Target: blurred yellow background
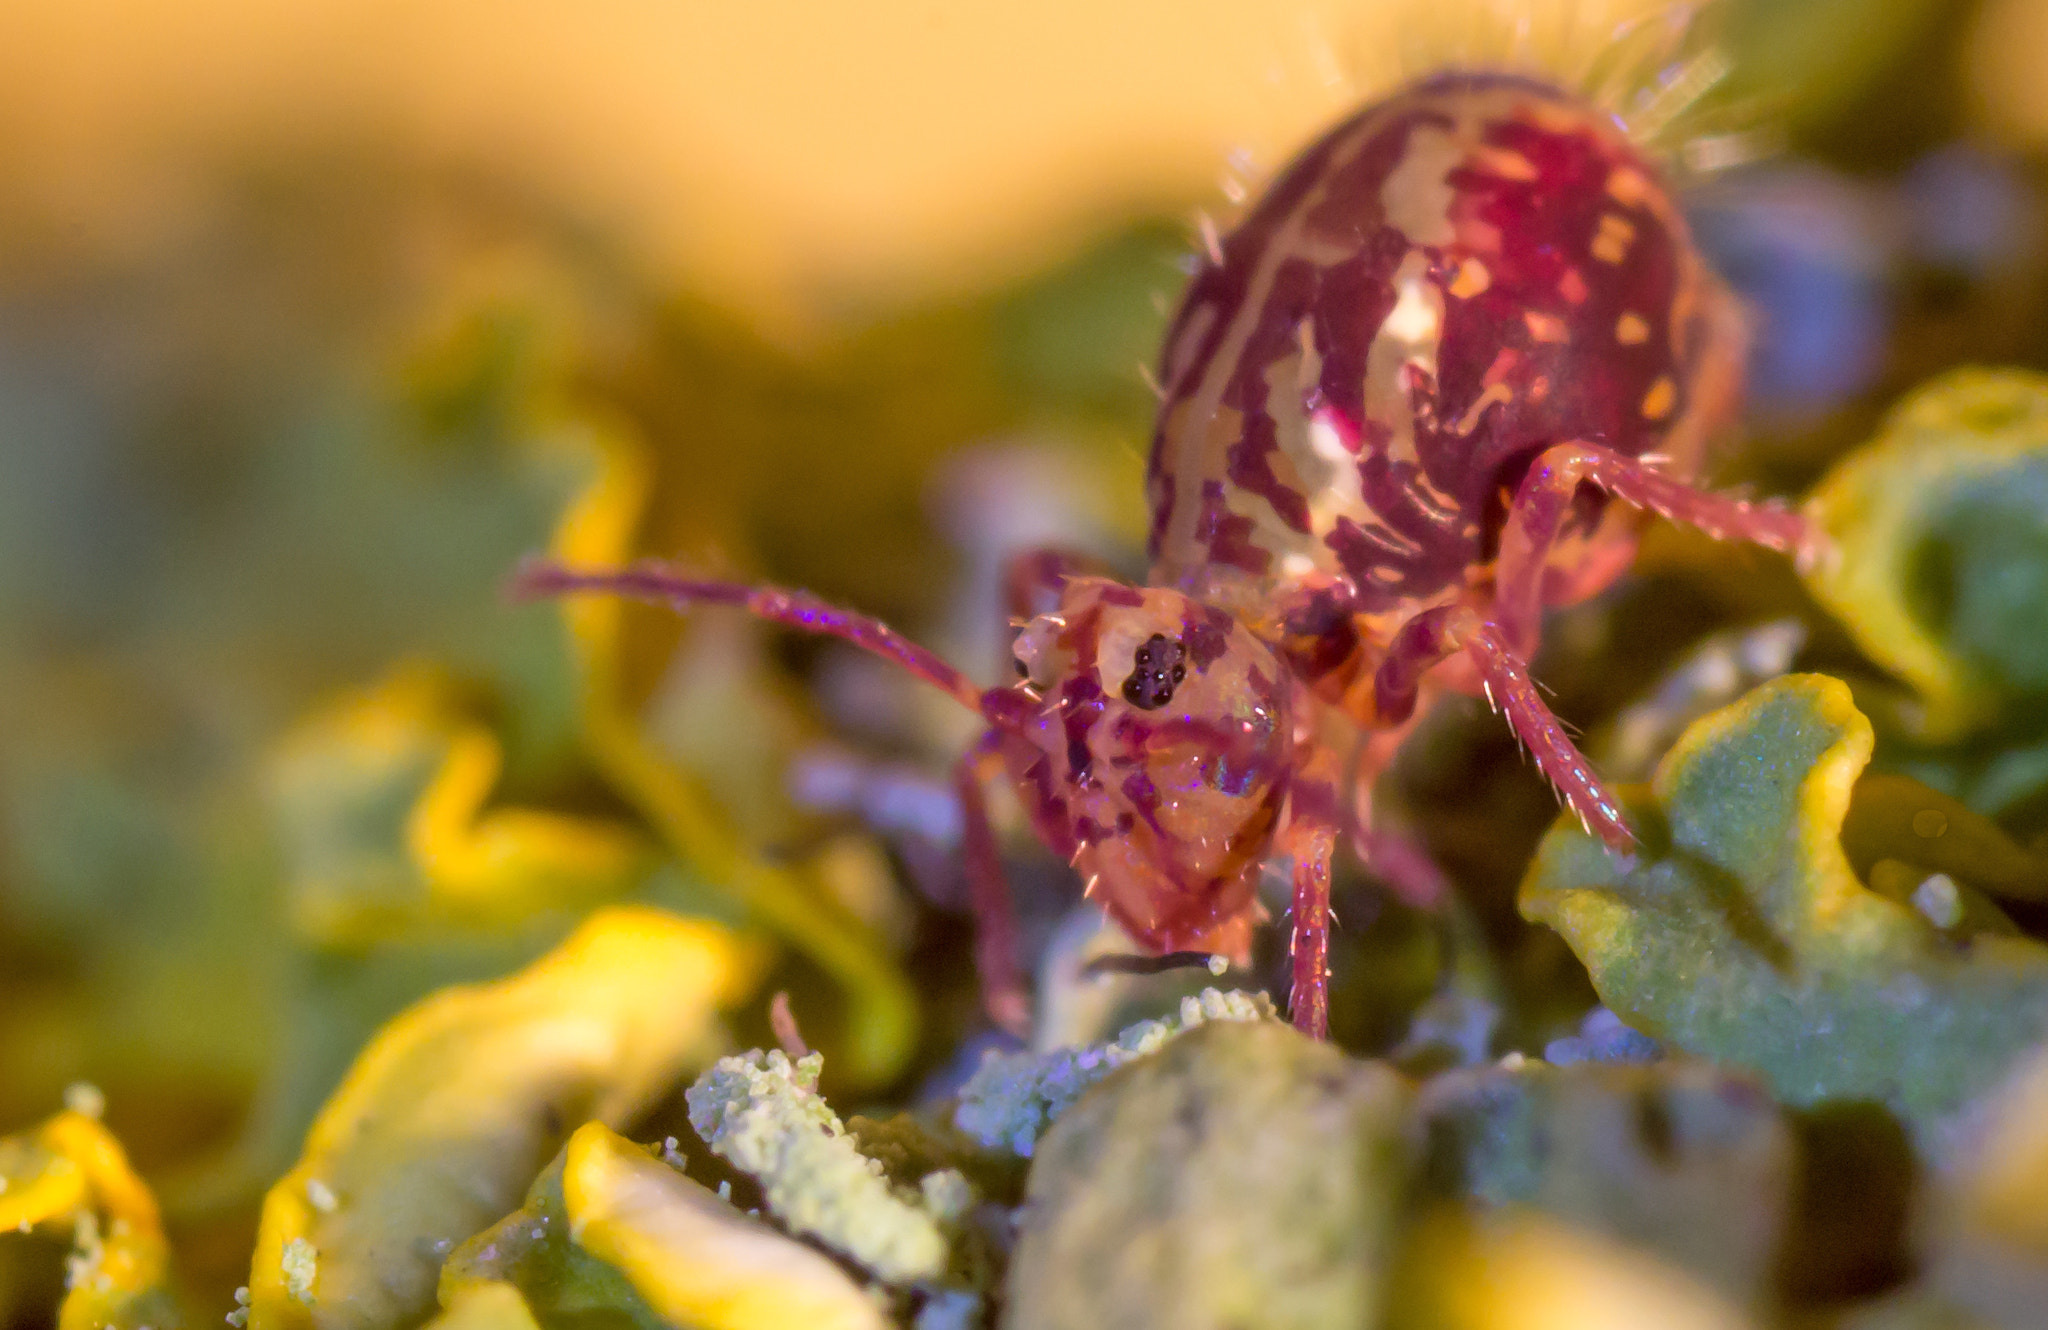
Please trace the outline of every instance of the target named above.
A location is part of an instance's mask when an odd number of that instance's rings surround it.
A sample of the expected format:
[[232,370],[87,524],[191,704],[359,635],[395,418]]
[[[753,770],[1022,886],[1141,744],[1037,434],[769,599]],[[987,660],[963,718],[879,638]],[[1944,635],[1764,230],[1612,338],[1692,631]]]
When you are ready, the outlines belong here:
[[423,3],[81,0],[0,9],[0,119],[10,187],[62,224],[148,239],[189,204],[190,173],[231,147],[371,134],[418,152],[509,171],[578,206],[590,223],[629,239],[659,269],[736,302],[790,317],[835,294],[960,282],[988,268],[1044,257],[1075,237],[1211,185],[1231,148],[1273,149],[1302,138],[1334,105],[1325,50],[1360,8],[1346,0],[1145,0],[1006,5],[909,1],[881,4],[616,0],[578,5],[497,0],[427,0]]

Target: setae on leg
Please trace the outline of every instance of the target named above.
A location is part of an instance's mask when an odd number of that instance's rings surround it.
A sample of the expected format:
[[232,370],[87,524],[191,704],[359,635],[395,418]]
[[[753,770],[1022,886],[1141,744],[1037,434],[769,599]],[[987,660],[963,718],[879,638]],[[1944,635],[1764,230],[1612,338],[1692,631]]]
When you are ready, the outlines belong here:
[[1328,1037],[1328,984],[1331,907],[1331,862],[1338,829],[1335,789],[1322,762],[1314,761],[1291,782],[1277,848],[1291,858],[1292,886],[1290,952],[1292,961],[1290,1011],[1294,1027],[1316,1039]]
[[1466,606],[1450,606],[1429,610],[1407,621],[1396,635],[1375,680],[1377,703],[1383,717],[1395,724],[1413,712],[1422,676],[1427,670],[1456,652],[1464,651],[1478,668],[1489,702],[1503,713],[1541,772],[1585,827],[1619,853],[1632,849],[1635,842],[1616,801],[1541,698],[1527,670],[1526,662],[1509,646],[1502,631]]

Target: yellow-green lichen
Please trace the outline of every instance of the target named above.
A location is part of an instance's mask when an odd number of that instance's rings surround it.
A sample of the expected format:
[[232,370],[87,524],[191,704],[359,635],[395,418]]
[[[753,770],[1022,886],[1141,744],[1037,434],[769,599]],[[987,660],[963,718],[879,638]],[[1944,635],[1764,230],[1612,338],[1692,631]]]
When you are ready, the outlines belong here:
[[1758,1070],[1781,1100],[1800,1106],[1842,1099],[1881,1101],[1922,1131],[1935,1130],[2004,1077],[2014,1058],[2048,1034],[2048,947],[2027,938],[1978,932],[1963,945],[1908,904],[1878,895],[1857,879],[1842,848],[1841,831],[1856,779],[1870,758],[1873,732],[1840,682],[1819,676],[1789,676],[1696,723],[1660,764],[1652,785],[1626,796],[1644,841],[1635,856],[1616,857],[1572,822],[1557,824],[1541,845],[1520,892],[1523,913],[1558,930],[1585,964],[1603,1000],[1631,1026],[1688,1053]]

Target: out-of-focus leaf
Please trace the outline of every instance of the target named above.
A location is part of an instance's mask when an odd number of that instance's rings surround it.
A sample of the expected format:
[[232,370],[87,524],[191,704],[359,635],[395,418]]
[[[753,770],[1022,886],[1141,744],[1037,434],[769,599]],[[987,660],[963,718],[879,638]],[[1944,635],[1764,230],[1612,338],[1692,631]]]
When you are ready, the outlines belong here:
[[1766,1306],[1793,1183],[1793,1139],[1778,1109],[1753,1081],[1700,1063],[1668,1061],[1647,1066],[1549,1065],[1534,1061],[1445,1073],[1424,1086],[1418,1105],[1431,1147],[1425,1175],[1438,1196],[1475,1202],[1488,1212],[1509,1206],[1540,1210],[1553,1219],[1669,1262],[1741,1308]]
[[1935,0],[1734,0],[1712,16],[1730,54],[1732,92],[1738,98],[1766,98],[1776,114],[1810,128],[1821,127],[1866,92],[1872,80],[1892,67],[1920,41],[1943,12]]
[[1692,726],[1629,805],[1645,840],[1636,855],[1619,860],[1573,823],[1552,828],[1520,890],[1523,913],[1558,930],[1585,964],[1603,1000],[1630,1025],[1688,1052],[1760,1071],[1779,1098],[1796,1106],[1846,1099],[1884,1102],[1929,1143],[1952,1115],[2004,1078],[2014,1058],[2048,1033],[2048,946],[2016,937],[1976,933],[1963,946],[1907,905],[1877,895],[1855,879],[1839,838],[1856,777],[1869,760],[1873,733],[1841,682],[1802,674],[1775,681]]
[[431,1330],[540,1330],[539,1324],[516,1288],[504,1283],[480,1283],[462,1288],[449,1303],[443,1312],[427,1323]]
[[1400,1324],[1425,1325],[1440,1330],[1729,1330],[1751,1330],[1759,1324],[1683,1270],[1609,1237],[1526,1211],[1512,1210],[1479,1219],[1447,1213],[1423,1222],[1404,1257],[1397,1294],[1404,1316]]
[[1952,372],[1920,388],[1895,407],[1878,436],[1831,471],[1814,493],[1808,508],[1836,546],[1807,576],[1808,588],[1845,624],[1863,651],[1916,689],[1922,707],[1901,717],[1927,740],[1947,740],[1982,727],[2015,702],[2048,696],[2048,429],[2048,377],[2026,371],[1969,369]]
[[27,1134],[0,1139],[0,1242],[12,1230],[28,1231],[40,1227],[68,1229],[73,1248],[67,1274],[67,1291],[58,1312],[58,1330],[144,1330],[182,1325],[184,1319],[168,1286],[169,1256],[153,1196],[131,1170],[121,1145],[92,1116],[65,1110]]
[[594,1122],[583,1125],[532,1186],[523,1207],[461,1245],[443,1268],[438,1293],[449,1315],[485,1287],[515,1287],[544,1325],[582,1330],[661,1330],[665,1325],[700,1330],[863,1330],[888,1324],[877,1302],[831,1260],[739,1210],[647,1151]]
[[1872,870],[1888,862],[1911,867],[1910,879],[1915,885],[1932,873],[1948,874],[1976,888],[2001,896],[2034,900],[2048,898],[2048,858],[2018,845],[1996,824],[1959,801],[1904,775],[1873,771],[1857,782],[1841,837],[1852,868],[1877,887]]
[[[437,1296],[449,1315],[480,1290],[495,1287],[517,1288],[524,1306],[549,1326],[574,1326],[586,1330],[659,1330],[664,1321],[639,1295],[623,1272],[573,1241],[563,1193],[563,1178],[567,1149],[566,1145],[529,1188],[523,1206],[459,1245],[442,1267]],[[597,1125],[586,1124],[577,1135]]]
[[[767,863],[748,849],[685,774],[651,741],[625,693],[621,639],[627,608],[612,597],[579,597],[562,606],[582,669],[584,732],[595,762],[705,881],[725,888],[755,917],[822,967],[848,990],[849,1004],[843,1066],[856,1084],[886,1080],[902,1067],[916,1035],[917,1006],[907,980],[871,929],[793,872]],[[621,437],[607,441],[606,467],[558,525],[551,550],[565,562],[583,566],[616,565],[631,555],[633,536],[648,494],[648,463],[636,445]]]
[[572,1238],[583,1249],[623,1271],[633,1287],[667,1324],[703,1330],[881,1330],[890,1323],[874,1300],[828,1258],[751,1218],[644,1150],[594,1122],[577,1131],[567,1147],[562,1183]]
[[551,954],[506,981],[443,991],[400,1016],[373,1040],[313,1125],[301,1160],[266,1196],[250,1284],[252,1326],[364,1330],[410,1324],[431,1308],[437,1270],[450,1248],[508,1211],[575,1124],[591,1119],[620,1123],[646,1108],[711,1044],[714,1008],[736,999],[752,980],[752,959],[727,929],[636,906],[599,911]]
[[355,946],[436,925],[517,927],[539,913],[583,910],[628,891],[652,867],[652,848],[626,826],[527,808],[484,808],[503,767],[503,747],[489,728],[463,715],[451,680],[425,665],[398,668],[378,685],[335,701],[289,734],[272,766],[272,802],[284,841],[292,922],[309,943],[328,948]]
[[1895,1299],[1890,1321],[1873,1321],[1873,1325],[1970,1324],[2005,1330],[2032,1330],[2048,1303],[2048,1047],[2029,1054],[2018,1071],[1975,1115],[1968,1138],[1952,1168],[1934,1178],[1918,1221],[1924,1272],[1913,1293]]
[[1007,1324],[1025,1330],[1047,1327],[1301,1328],[1372,1324],[1415,1149],[1406,1130],[1407,1092],[1399,1076],[1383,1065],[1357,1062],[1276,1022],[1215,1022],[1173,1040],[1155,1055],[1135,1060],[1092,1088],[1053,1124],[1038,1146],[1007,1284]]

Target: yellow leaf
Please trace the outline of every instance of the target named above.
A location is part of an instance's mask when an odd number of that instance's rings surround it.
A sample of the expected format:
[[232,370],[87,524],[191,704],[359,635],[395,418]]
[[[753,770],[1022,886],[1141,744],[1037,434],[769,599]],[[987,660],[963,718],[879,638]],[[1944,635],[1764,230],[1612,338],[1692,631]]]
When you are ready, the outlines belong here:
[[153,1196],[132,1171],[120,1145],[97,1120],[76,1111],[61,1112],[32,1132],[0,1141],[0,1232],[49,1225],[70,1227],[75,1250],[58,1319],[59,1330],[174,1324],[180,1319],[166,1286],[168,1254]]
[[830,1259],[743,1214],[699,1184],[597,1123],[590,1123],[570,1138],[562,1183],[573,1238],[582,1248],[622,1270],[645,1301],[670,1324],[701,1330],[883,1330],[889,1323],[872,1299]]
[[301,1160],[266,1196],[250,1284],[253,1330],[412,1325],[432,1309],[438,1268],[454,1245],[509,1211],[573,1126],[591,1119],[619,1125],[643,1111],[701,1059],[713,1039],[713,1010],[749,990],[757,962],[725,928],[637,906],[600,910],[547,957],[502,982],[444,990],[397,1017],[368,1045],[312,1127]]
[[518,1290],[506,1283],[478,1283],[460,1291],[445,1311],[427,1323],[427,1330],[539,1330],[539,1326]]
[[[612,597],[575,597],[562,604],[582,673],[584,730],[593,760],[680,856],[712,886],[727,891],[767,928],[802,952],[846,988],[849,998],[848,1043],[836,1056],[849,1081],[857,1085],[884,1082],[900,1071],[915,1045],[917,1005],[907,980],[873,931],[812,883],[764,861],[743,844],[700,791],[646,735],[641,719],[624,694],[621,642],[623,606]],[[649,475],[644,453],[625,437],[605,435],[605,463],[597,479],[566,513],[555,534],[551,551],[565,562],[587,567],[621,563],[633,554],[633,538],[648,495]]]
[[1686,1272],[1609,1238],[1523,1211],[1510,1210],[1490,1219],[1467,1221],[1443,1217],[1424,1222],[1411,1265],[1413,1292],[1432,1308],[1426,1323],[1450,1330],[1641,1330],[1753,1330],[1755,1322]]
[[579,911],[625,893],[651,864],[651,846],[624,825],[528,808],[485,806],[503,768],[503,749],[494,732],[465,715],[452,682],[433,667],[410,663],[368,689],[345,696],[304,722],[287,738],[272,766],[272,798],[289,858],[294,922],[300,933],[324,945],[351,945],[411,931],[426,922],[510,925],[550,909]]
[[1864,653],[1911,685],[1920,697],[1920,713],[1904,717],[1926,740],[1948,740],[1995,719],[2004,703],[2048,688],[2048,661],[2035,626],[2048,602],[2042,574],[2041,496],[2048,491],[2048,376],[2017,370],[1962,369],[1942,376],[1908,395],[1890,414],[1876,439],[1839,462],[1815,491],[1807,510],[1833,540],[1834,550],[1805,576],[1811,593],[1841,620]]

